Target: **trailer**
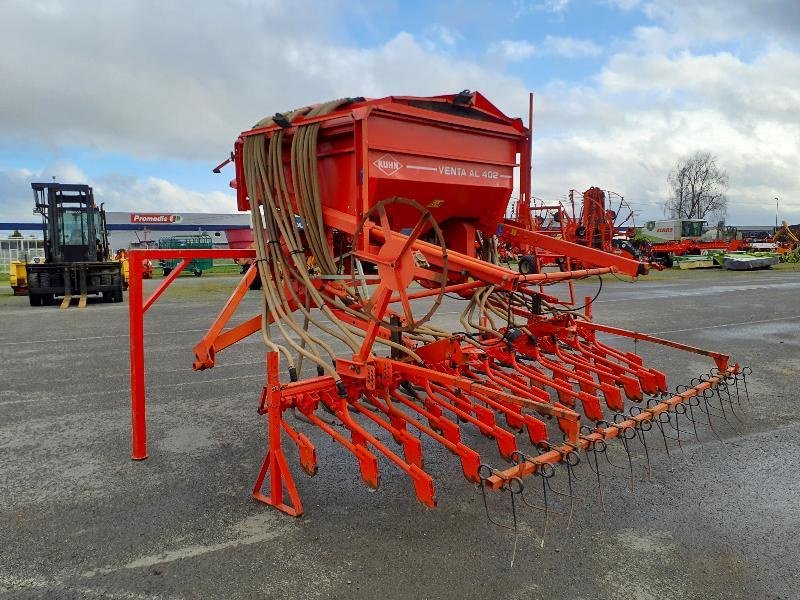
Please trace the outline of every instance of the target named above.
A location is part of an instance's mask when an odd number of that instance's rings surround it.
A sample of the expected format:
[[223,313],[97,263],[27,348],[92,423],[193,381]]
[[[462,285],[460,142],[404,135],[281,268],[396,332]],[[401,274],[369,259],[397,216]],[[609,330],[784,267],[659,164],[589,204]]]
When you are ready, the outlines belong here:
[[[163,249],[208,249],[213,248],[213,239],[207,234],[202,233],[195,235],[173,236],[162,238],[158,240],[158,248]],[[213,259],[196,259],[191,261],[185,269],[198,277],[202,276],[203,272],[209,270],[213,267]],[[165,277],[169,275],[178,264],[178,260],[161,260],[159,264]]]

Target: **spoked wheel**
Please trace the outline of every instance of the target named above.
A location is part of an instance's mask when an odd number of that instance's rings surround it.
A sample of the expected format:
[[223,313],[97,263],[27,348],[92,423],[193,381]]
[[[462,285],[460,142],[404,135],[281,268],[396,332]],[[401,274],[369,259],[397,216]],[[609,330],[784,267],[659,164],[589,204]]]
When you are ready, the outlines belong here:
[[607,192],[609,204],[615,203],[611,196],[616,196],[620,199],[615,210],[611,209],[606,210],[606,217],[615,235],[624,227],[635,230],[635,214],[632,207],[624,197],[614,192]]
[[[367,248],[351,253],[352,285],[355,297],[359,300],[363,312],[372,320],[393,331],[410,332],[430,320],[440,305],[445,292],[447,280],[447,253],[444,237],[438,224],[429,211],[415,201],[403,198],[390,198],[379,202],[363,215],[355,234],[354,241],[367,239]],[[413,313],[408,288],[414,280],[423,280],[434,289],[439,288],[432,307],[420,318],[416,318]],[[410,207],[421,214],[408,237],[392,230],[386,208],[394,205],[396,211],[399,205]],[[360,260],[364,267],[374,266],[377,273],[377,286],[365,297],[357,277],[356,259]],[[433,255],[442,272],[434,271],[423,252],[414,249],[414,243],[424,234],[437,249]],[[391,323],[387,315],[390,301],[397,299],[401,303],[403,322],[399,325]],[[371,244],[381,243],[379,247]]]

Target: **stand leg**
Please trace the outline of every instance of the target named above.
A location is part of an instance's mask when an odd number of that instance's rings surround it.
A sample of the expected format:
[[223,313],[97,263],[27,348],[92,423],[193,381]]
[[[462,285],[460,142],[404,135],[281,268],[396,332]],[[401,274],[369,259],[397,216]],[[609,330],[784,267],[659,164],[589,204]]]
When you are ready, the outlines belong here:
[[[269,448],[254,486],[252,494],[254,498],[279,510],[291,516],[298,517],[303,514],[303,508],[283,451],[281,443],[281,432],[282,412],[280,386],[278,369],[279,359],[277,352],[268,352],[267,357],[267,386],[265,390],[268,406],[268,427],[269,435],[268,444]],[[261,492],[267,474],[269,474],[269,496]],[[289,497],[289,504],[283,503],[283,491],[284,485]]]

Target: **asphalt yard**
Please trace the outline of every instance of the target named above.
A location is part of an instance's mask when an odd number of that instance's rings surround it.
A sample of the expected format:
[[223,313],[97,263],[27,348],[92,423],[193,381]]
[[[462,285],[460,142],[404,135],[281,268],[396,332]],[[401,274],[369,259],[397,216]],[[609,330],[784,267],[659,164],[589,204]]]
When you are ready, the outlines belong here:
[[[0,298],[0,598],[352,598],[699,599],[800,599],[796,562],[800,546],[800,335],[800,271],[677,272],[632,284],[608,279],[593,308],[597,321],[727,353],[754,371],[747,384],[750,398],[710,424],[697,417],[698,440],[684,419],[681,445],[670,439],[667,452],[656,428],[647,437],[652,472],[649,478],[642,445],[636,440],[630,464],[621,443],[612,444],[601,461],[601,488],[585,460],[573,470],[573,502],[563,495],[569,482],[563,467],[552,481],[545,520],[541,477],[526,482],[525,503],[516,498],[517,531],[489,522],[480,489],[464,480],[456,457],[424,437],[425,468],[434,478],[439,507],[430,511],[417,502],[408,476],[382,460],[380,489],[373,492],[362,484],[354,457],[313,426],[291,421],[316,444],[320,472],[311,479],[300,471],[295,451],[286,448],[307,514],[295,520],[250,499],[250,490],[266,451],[266,425],[255,411],[264,377],[264,346],[256,335],[219,354],[216,368],[194,373],[192,347],[219,310],[236,278],[180,278],[147,315],[145,324],[150,458],[131,462],[127,304],[91,304],[86,309],[30,308],[26,298]],[[642,354],[647,364],[668,372],[673,387],[711,369],[709,359],[623,340],[616,346]],[[493,492],[486,500],[491,518],[505,526],[513,524],[510,494]],[[490,441],[464,426],[466,441],[497,467],[504,464]],[[456,331],[462,303],[448,297],[439,309],[438,322]],[[241,319],[258,311],[258,293],[249,293]],[[577,285],[579,296],[593,296],[599,283],[594,279]]]

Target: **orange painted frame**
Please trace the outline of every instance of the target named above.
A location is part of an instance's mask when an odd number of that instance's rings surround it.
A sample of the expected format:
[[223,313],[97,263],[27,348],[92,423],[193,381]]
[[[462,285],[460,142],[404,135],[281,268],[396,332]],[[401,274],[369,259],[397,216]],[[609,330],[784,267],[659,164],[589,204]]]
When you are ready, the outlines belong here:
[[[144,314],[155,302],[192,259],[216,259],[255,258],[255,251],[251,249],[196,249],[195,250],[181,249],[134,249],[129,252],[129,329],[132,444],[131,459],[136,460],[143,460],[148,457],[147,448],[144,344]],[[164,279],[146,300],[143,297],[142,277],[144,268],[143,261],[147,260],[180,259],[181,261],[168,277]]]

